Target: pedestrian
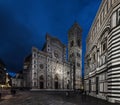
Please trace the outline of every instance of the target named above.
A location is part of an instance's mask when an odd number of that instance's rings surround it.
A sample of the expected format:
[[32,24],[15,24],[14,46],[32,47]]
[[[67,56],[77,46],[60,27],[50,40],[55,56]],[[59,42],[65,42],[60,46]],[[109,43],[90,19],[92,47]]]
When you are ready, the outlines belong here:
[[86,102],[86,91],[84,91],[84,98]]
[[81,93],[81,99],[83,103],[84,101],[84,90],[82,88]]
[[16,94],[16,90],[14,88],[13,93],[14,96]]
[[2,94],[0,92],[0,99],[1,101]]
[[14,96],[16,94],[16,90],[13,88],[11,88],[11,94]]
[[16,89],[14,89],[14,94],[16,94]]
[[11,93],[13,96],[13,89],[11,87]]
[[67,98],[69,96],[69,92],[67,90],[66,94]]

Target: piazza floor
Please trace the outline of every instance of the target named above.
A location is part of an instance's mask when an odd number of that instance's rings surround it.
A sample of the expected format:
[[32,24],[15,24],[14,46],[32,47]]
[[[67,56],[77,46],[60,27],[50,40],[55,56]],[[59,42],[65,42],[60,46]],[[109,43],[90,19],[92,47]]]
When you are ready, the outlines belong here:
[[108,102],[98,99],[88,96],[81,96],[80,94],[70,93],[70,96],[66,96],[65,92],[34,92],[24,91],[22,92],[16,92],[18,93],[14,96],[9,95],[5,97],[0,101],[0,105],[118,105],[116,104],[108,103]]

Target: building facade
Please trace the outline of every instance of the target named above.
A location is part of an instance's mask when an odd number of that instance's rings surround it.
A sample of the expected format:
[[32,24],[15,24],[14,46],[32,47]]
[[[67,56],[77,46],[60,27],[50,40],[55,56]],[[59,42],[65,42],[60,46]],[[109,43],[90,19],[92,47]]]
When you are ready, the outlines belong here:
[[[68,57],[69,55],[69,59],[67,62],[67,51],[66,46],[58,39],[49,35],[50,34],[46,34],[46,42],[43,47],[42,50],[40,50],[34,47],[32,48],[32,52],[30,56],[26,57],[24,64],[24,68],[25,80],[26,86],[28,86],[33,89],[71,89],[71,90],[75,88],[75,89],[80,89],[81,85],[81,45],[81,29],[77,23],[75,23],[72,27],[69,32],[68,49],[69,52]],[[74,55],[77,57],[72,58],[72,55]],[[73,43],[73,44],[71,47],[71,43]],[[71,39],[75,38],[74,39],[74,40]],[[77,55],[78,53],[78,57]],[[74,64],[73,62],[74,60]],[[74,86],[75,83],[75,87]]]
[[84,87],[87,93],[87,94],[103,99],[110,101],[115,103],[120,102],[120,1],[118,0],[102,0],[100,7],[97,13],[88,35],[86,42],[86,46],[85,65],[85,70],[84,83]]
[[4,62],[0,59],[0,88],[7,88],[11,87],[11,78],[9,74],[8,74],[6,70],[6,66]]
[[12,87],[22,89],[24,86],[23,71],[18,71],[20,72],[17,72],[15,76],[11,78],[12,86]]
[[6,83],[6,68],[4,63],[0,58],[0,85],[5,85]]

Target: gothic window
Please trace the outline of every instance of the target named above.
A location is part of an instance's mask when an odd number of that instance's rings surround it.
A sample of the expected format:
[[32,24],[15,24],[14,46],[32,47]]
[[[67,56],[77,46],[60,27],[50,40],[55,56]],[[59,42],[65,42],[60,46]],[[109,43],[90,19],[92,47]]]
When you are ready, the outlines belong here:
[[36,87],[36,82],[34,82],[34,86]]
[[120,25],[120,9],[118,9],[117,14],[117,25]]
[[43,69],[44,68],[43,64],[40,64],[40,69]]
[[69,75],[69,72],[66,73]]
[[34,76],[36,77],[36,72],[34,72]]
[[102,44],[102,51],[105,52],[107,46],[106,42]]
[[34,64],[36,64],[36,61],[34,59]]
[[73,47],[74,43],[74,41],[71,41],[70,46],[71,47]]
[[36,54],[34,52],[34,57],[36,57]]
[[36,65],[34,65],[34,68],[36,68]]
[[81,39],[77,40],[77,44],[80,48],[80,40]]
[[80,55],[81,54],[77,53],[77,56],[80,57]]
[[77,63],[77,66],[80,67],[80,63]]

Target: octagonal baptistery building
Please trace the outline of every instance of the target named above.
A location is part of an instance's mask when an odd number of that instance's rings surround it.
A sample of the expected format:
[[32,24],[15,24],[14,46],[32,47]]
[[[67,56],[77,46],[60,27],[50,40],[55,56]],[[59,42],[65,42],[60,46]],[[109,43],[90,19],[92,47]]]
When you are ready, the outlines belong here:
[[107,100],[110,102],[117,103],[119,103],[120,101],[120,0],[102,0],[101,4],[97,13],[87,37],[86,44],[85,66],[84,86],[87,93],[88,94],[92,96]]

